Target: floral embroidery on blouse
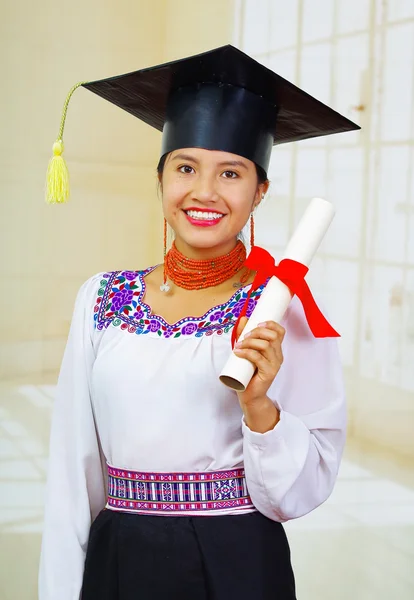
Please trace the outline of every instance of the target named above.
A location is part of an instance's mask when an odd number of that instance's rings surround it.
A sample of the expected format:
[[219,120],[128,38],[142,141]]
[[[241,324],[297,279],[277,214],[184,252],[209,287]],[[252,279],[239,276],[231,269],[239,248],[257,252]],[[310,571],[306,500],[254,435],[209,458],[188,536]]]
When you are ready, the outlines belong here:
[[[99,330],[106,328],[111,324],[130,333],[141,334],[150,334],[165,338],[185,336],[201,337],[204,335],[209,336],[213,334],[221,335],[230,331],[241,312],[248,294],[248,286],[238,289],[226,303],[212,307],[202,317],[186,317],[173,324],[169,324],[160,316],[151,313],[151,309],[143,300],[146,288],[144,277],[156,267],[140,271],[119,271],[104,273],[102,277],[94,309],[95,327]],[[248,306],[247,317],[251,315],[261,294],[265,284],[252,293]]]

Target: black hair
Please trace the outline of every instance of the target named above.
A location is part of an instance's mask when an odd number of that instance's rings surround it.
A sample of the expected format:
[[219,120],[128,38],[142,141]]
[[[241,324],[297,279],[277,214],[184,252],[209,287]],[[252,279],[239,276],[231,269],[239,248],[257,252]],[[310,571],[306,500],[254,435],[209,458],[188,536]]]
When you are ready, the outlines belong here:
[[[255,164],[258,181],[258,184],[266,183],[268,179],[267,174],[264,169],[255,163],[253,164]],[[161,157],[157,166],[157,172],[159,177],[162,177],[163,171],[168,154],[169,153],[165,154]]]

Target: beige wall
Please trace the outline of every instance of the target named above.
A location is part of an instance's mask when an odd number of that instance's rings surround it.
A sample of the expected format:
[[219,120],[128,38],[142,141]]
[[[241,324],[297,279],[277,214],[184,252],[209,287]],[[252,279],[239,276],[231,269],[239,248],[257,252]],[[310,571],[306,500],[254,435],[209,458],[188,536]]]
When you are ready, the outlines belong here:
[[206,51],[217,46],[233,42],[234,4],[232,0],[181,0],[177,2],[173,0],[167,0],[165,4],[165,29],[164,46],[166,59],[171,60],[195,53]]
[[90,80],[126,72],[208,49],[231,41],[233,18],[231,1],[216,0],[205,3],[175,0],[102,2],[96,1],[61,3],[50,0],[35,3],[7,1],[1,21],[0,53],[5,63],[2,71],[7,93],[2,95],[2,135],[0,139],[1,265],[0,378],[33,377],[58,370],[69,325],[76,292],[82,282],[96,272],[121,268],[141,268],[160,260],[162,223],[155,174],[160,142],[159,133],[82,88],[76,91],[70,104],[65,133],[65,155],[71,175],[72,201],[64,206],[47,206],[44,202],[44,178],[53,143],[57,135],[63,102],[71,86],[79,80]]
[[239,0],[240,20],[236,35],[242,49],[322,101],[361,125],[361,131],[277,146],[272,157],[270,176],[273,182],[269,200],[257,213],[256,240],[268,246],[276,257],[281,255],[293,228],[312,196],[323,196],[336,205],[336,217],[312,264],[308,279],[316,296],[320,296],[334,325],[341,333],[340,347],[346,376],[349,420],[349,437],[365,443],[368,448],[380,447],[404,462],[414,458],[414,180],[414,1],[336,0]]

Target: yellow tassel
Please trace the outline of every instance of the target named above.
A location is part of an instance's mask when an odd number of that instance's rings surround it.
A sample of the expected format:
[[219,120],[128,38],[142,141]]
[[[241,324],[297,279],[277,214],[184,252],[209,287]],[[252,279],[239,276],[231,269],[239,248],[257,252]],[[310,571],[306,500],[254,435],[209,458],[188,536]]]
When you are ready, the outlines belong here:
[[63,112],[58,137],[53,146],[53,156],[49,163],[46,180],[46,202],[49,204],[59,204],[67,202],[70,194],[69,181],[69,175],[66,163],[62,155],[64,147],[63,142],[63,134],[67,113],[68,105],[74,91],[87,82],[79,82],[71,89],[67,97],[63,108]]
[[53,146],[53,154],[54,154],[49,163],[47,173],[46,196],[46,200],[47,204],[64,203],[68,200],[70,194],[69,183],[69,175],[66,163],[62,155],[63,149],[64,148],[62,140],[57,140]]

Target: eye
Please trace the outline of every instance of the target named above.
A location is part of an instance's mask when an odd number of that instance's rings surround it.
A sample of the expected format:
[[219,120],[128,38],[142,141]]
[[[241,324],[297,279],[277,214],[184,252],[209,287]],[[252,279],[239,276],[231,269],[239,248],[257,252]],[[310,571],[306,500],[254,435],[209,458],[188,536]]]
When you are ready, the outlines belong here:
[[188,165],[184,165],[178,168],[179,171],[185,174],[190,174],[195,171],[194,170],[193,167],[192,167]]
[[228,171],[223,172],[223,174],[222,174],[224,177],[225,178],[233,179],[238,178],[238,174],[236,172],[228,170]]

